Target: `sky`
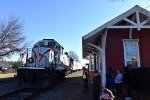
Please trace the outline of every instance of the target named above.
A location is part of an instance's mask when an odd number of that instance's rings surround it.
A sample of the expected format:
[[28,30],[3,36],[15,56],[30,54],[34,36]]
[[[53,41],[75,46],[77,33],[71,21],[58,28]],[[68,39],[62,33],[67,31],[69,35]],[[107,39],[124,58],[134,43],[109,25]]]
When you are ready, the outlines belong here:
[[[1,0],[0,3],[0,19],[7,18],[11,15],[15,15],[16,17],[20,19],[20,20],[24,25],[23,30],[24,28],[24,36],[26,36],[27,40],[28,41],[33,44],[40,40],[45,39],[54,39],[57,41],[64,47],[66,51],[75,51],[81,60],[82,58],[82,36],[83,36],[110,20],[114,18],[133,7],[136,5],[138,5],[149,10],[150,10],[150,0],[97,0]],[[18,58],[14,58],[12,59],[16,59]]]

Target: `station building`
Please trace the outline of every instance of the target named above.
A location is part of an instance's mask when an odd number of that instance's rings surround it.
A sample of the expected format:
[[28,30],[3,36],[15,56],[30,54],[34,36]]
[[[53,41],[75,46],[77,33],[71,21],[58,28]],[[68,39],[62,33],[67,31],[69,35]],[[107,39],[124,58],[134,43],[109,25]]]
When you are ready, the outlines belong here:
[[[105,87],[106,81],[106,73],[108,68],[111,67],[115,72],[118,68],[119,69],[123,71],[125,67],[135,67],[136,68],[148,66],[150,65],[150,12],[147,10],[137,5],[132,8],[106,23],[92,31],[82,37],[83,58],[89,60],[89,68],[90,78],[92,78],[94,70],[99,70],[97,71],[101,72],[102,80],[102,87]],[[134,63],[133,61],[133,58],[136,58],[136,60]]]

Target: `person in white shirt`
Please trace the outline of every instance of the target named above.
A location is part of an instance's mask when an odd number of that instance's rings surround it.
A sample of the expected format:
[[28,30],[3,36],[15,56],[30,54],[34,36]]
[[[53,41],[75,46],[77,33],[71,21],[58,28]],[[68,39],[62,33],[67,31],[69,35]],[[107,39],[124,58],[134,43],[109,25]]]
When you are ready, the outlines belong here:
[[117,96],[120,96],[122,92],[122,88],[123,78],[122,72],[121,74],[120,70],[117,70],[117,74],[115,78],[115,84],[116,88]]

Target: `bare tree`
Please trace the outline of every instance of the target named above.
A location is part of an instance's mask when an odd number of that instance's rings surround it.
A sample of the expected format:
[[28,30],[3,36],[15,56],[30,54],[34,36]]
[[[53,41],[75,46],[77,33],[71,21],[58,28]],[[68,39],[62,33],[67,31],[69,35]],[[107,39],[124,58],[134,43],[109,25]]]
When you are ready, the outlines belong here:
[[79,59],[78,55],[75,53],[77,52],[71,51],[69,53],[70,58],[75,61],[78,61]]
[[73,66],[74,62],[74,61],[78,61],[79,59],[79,58],[75,52],[74,51],[70,51],[68,54],[70,59],[69,66]]
[[19,19],[13,16],[14,17],[10,16],[12,17],[8,18],[8,20],[2,19],[4,20],[0,20],[0,57],[9,57],[13,54],[17,52],[19,52],[25,48],[26,48],[27,44],[26,42],[25,44],[25,37],[23,35],[23,25],[19,20]]

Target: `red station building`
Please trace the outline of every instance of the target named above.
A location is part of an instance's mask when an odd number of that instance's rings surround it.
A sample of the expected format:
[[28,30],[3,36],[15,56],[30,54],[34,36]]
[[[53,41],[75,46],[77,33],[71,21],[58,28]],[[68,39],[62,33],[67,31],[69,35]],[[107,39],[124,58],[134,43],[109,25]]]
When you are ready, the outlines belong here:
[[[137,5],[134,7],[106,23],[87,34],[82,37],[83,58],[89,60],[89,69],[90,77],[91,79],[93,75],[93,71],[97,70],[101,73],[102,79],[102,87],[105,87],[106,81],[106,74],[108,67],[112,67],[112,68],[115,72],[117,69],[124,70],[124,67],[144,67],[150,65],[150,12],[147,10]],[[137,58],[136,59],[134,66],[130,66],[133,65],[133,58]]]

